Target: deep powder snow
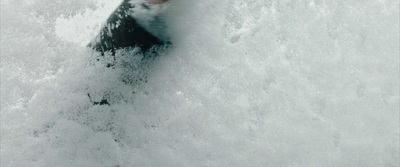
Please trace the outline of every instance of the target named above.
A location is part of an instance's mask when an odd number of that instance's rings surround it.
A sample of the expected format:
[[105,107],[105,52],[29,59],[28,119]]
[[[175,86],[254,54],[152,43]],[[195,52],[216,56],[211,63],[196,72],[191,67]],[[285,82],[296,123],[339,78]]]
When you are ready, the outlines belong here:
[[[157,50],[159,57],[149,59],[135,49],[120,50],[115,57],[109,56],[102,57],[85,47],[100,29],[103,22],[119,3],[100,0],[1,0],[1,167],[71,167],[192,166],[249,166],[270,167],[285,166],[312,167],[328,166],[399,167],[399,0],[298,0],[224,0],[220,1],[206,0],[197,1],[171,0],[169,6],[162,14],[167,24],[166,31],[174,45],[170,48]],[[92,105],[104,98],[108,99],[109,105]],[[106,68],[107,63],[115,63],[113,68]]]

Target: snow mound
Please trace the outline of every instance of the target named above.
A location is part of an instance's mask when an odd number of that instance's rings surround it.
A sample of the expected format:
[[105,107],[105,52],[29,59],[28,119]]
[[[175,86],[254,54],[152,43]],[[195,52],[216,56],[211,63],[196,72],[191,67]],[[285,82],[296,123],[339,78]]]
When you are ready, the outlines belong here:
[[156,49],[157,56],[143,54],[134,49],[119,50],[115,57],[107,55],[102,57],[85,46],[99,30],[103,22],[119,2],[109,2],[105,0],[28,0],[9,1],[1,1],[1,167],[25,166],[34,167],[52,166],[119,167],[142,166],[261,166],[383,166],[394,167],[399,165],[399,9],[399,2],[394,0],[339,1],[317,0],[292,1],[284,0],[229,0],[220,1],[204,0],[195,2],[171,0],[168,8],[163,11],[173,47]]

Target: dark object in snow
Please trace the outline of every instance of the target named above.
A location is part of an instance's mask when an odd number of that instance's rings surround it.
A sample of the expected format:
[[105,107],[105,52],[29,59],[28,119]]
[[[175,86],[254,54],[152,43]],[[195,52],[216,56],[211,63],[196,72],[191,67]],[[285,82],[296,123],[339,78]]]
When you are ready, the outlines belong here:
[[93,101],[92,98],[89,93],[87,94],[89,99],[93,104],[94,105],[110,105],[110,104],[107,99],[103,99],[99,102]]
[[101,30],[96,39],[87,46],[97,51],[104,55],[105,52],[110,52],[115,55],[115,50],[128,47],[139,47],[143,53],[155,46],[160,46],[165,44],[167,42],[164,42],[150,33],[151,32],[146,31],[144,27],[139,24],[137,20],[132,16],[133,8],[142,8],[139,10],[151,10],[149,6],[145,3],[133,5],[133,4],[129,2],[131,0],[124,0],[120,6],[114,11],[108,19],[106,24]]

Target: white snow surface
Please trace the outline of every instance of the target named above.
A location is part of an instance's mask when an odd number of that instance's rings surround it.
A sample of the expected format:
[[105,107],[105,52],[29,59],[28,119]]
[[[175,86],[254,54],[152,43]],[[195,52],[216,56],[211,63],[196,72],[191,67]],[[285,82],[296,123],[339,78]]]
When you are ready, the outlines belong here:
[[[102,57],[84,46],[96,35],[102,24],[121,1],[92,0],[1,0],[1,167],[131,167],[135,166],[164,167],[192,166],[227,167],[378,167],[399,167],[399,0],[205,0],[170,0],[169,8],[163,14],[174,47],[159,50],[159,57],[154,60],[141,61],[143,56],[135,50],[120,51],[116,56],[116,65],[112,68],[104,67],[113,57],[107,56]],[[101,101],[105,96],[111,105],[93,105],[93,101]],[[145,75],[148,82],[139,82]]]

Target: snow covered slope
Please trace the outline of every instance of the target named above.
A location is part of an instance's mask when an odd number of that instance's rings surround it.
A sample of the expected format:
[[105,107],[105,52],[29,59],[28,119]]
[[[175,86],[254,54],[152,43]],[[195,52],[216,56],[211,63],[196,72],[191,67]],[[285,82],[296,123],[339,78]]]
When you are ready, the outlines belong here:
[[[317,167],[324,166],[399,167],[399,0],[298,0],[225,0],[216,2],[212,0],[191,1],[187,0],[170,0],[170,7],[163,12],[173,44],[172,48],[159,51],[160,56],[153,60],[143,60],[143,56],[133,50],[118,51],[114,68],[104,67],[114,59],[108,55],[95,62],[98,55],[85,47],[100,29],[101,24],[119,3],[101,0],[2,0],[1,7],[1,167],[69,167],[194,166],[247,166],[274,167],[278,166]],[[92,105],[106,97],[111,105]]]

